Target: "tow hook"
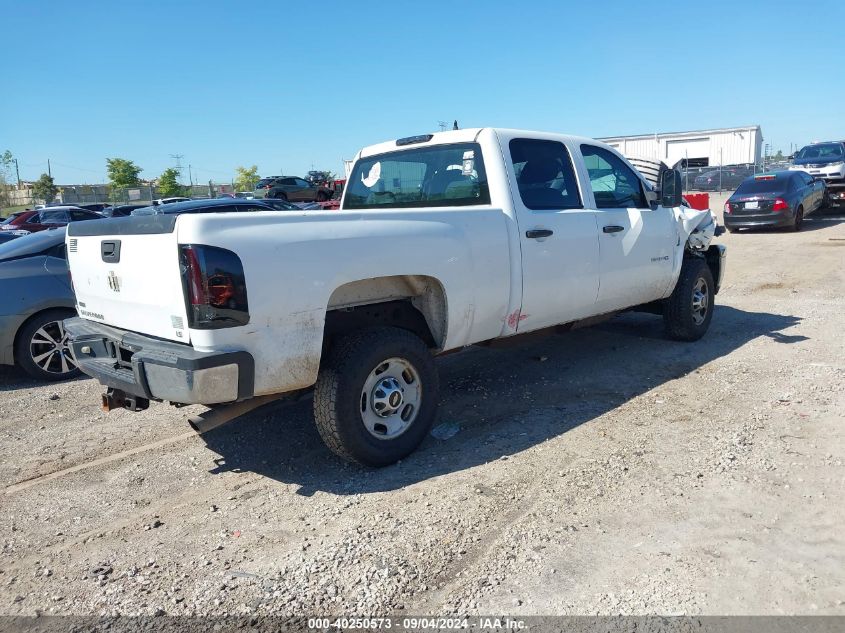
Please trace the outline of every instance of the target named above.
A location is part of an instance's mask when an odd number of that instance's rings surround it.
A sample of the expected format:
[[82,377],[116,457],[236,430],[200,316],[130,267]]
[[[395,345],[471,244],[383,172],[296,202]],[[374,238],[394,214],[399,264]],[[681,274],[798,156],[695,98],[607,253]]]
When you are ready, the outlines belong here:
[[149,406],[149,401],[148,399],[128,394],[121,390],[109,388],[106,393],[102,394],[102,411],[109,412],[115,409],[124,409],[135,412],[146,410]]

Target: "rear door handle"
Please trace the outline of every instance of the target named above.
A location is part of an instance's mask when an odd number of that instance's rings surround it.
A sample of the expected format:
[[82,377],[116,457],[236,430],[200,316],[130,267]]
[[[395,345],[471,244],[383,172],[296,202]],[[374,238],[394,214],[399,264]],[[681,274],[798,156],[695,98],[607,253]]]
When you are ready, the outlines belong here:
[[553,235],[553,231],[548,229],[535,229],[526,231],[526,237],[531,239],[544,238]]
[[624,227],[623,226],[615,225],[608,225],[603,227],[603,232],[606,233],[615,233],[619,232],[624,231]]

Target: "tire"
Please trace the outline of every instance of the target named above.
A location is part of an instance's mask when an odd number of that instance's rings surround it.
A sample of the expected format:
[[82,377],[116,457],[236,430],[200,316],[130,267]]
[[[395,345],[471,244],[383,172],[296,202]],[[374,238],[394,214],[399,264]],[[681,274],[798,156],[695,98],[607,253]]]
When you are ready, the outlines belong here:
[[700,258],[684,260],[678,281],[670,297],[665,300],[663,313],[666,335],[673,340],[686,341],[696,341],[704,335],[709,327],[714,307],[714,282],[711,271],[704,260]]
[[274,193],[273,198],[275,199],[287,201],[288,199],[288,195],[284,192],[280,191]]
[[319,202],[323,202],[328,201],[329,197],[327,193],[323,191],[319,191],[316,196],[316,201]]
[[800,231],[801,227],[803,223],[804,216],[803,207],[799,206],[797,210],[793,225],[790,228],[791,231],[796,232]]
[[737,233],[739,229],[738,228],[730,227],[726,225],[726,230],[730,233]]
[[67,336],[62,323],[64,319],[73,317],[76,313],[66,310],[54,309],[42,312],[29,319],[18,332],[15,345],[15,359],[17,364],[32,377],[44,381],[57,381],[69,379],[78,376],[80,372],[67,344]]
[[438,376],[433,357],[423,341],[411,332],[394,327],[377,327],[359,331],[341,338],[333,345],[322,365],[314,391],[314,415],[317,428],[325,444],[341,458],[367,466],[378,467],[392,464],[405,457],[417,448],[430,430],[436,414],[439,393]]

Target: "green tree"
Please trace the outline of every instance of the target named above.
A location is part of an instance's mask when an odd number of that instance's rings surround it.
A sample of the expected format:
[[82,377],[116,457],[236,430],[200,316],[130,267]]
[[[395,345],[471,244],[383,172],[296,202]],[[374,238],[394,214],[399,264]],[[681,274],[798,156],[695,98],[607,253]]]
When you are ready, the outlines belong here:
[[140,185],[139,173],[144,170],[140,166],[135,165],[133,161],[120,158],[107,158],[107,171],[109,179],[113,189],[132,187],[136,187]]
[[160,196],[163,197],[182,196],[184,192],[184,188],[179,184],[178,179],[181,172],[177,169],[172,167],[165,170],[159,178],[157,182],[157,189]]
[[259,180],[258,169],[256,165],[253,165],[248,168],[241,166],[236,167],[236,174],[234,184],[236,191],[252,191]]
[[54,180],[51,176],[43,172],[39,179],[34,183],[32,191],[34,198],[44,200],[45,204],[53,201],[58,191],[58,187],[55,185]]

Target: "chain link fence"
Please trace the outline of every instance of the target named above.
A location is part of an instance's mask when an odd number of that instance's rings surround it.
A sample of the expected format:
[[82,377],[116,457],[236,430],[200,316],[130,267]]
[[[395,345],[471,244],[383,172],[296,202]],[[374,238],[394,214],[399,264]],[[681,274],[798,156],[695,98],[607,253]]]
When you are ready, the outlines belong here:
[[790,164],[789,161],[767,162],[763,164],[749,164],[680,168],[684,192],[732,192],[748,177],[761,173],[788,169]]

